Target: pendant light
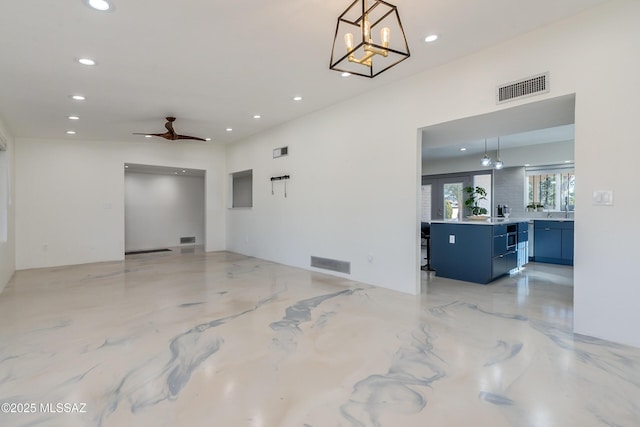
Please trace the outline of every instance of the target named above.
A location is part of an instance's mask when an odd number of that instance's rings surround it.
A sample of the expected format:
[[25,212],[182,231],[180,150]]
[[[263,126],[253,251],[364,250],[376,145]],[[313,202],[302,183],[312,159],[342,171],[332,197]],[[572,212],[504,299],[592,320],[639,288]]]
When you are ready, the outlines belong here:
[[500,148],[500,143],[499,138],[498,136],[497,153],[497,159],[495,163],[495,169],[502,169],[504,165],[500,158],[499,150]]
[[338,18],[331,55],[330,69],[371,78],[407,59],[410,55],[408,45],[396,6],[384,1],[355,0]]
[[491,166],[492,162],[491,158],[488,156],[487,151],[487,140],[485,137],[485,151],[481,161],[482,166],[486,167]]

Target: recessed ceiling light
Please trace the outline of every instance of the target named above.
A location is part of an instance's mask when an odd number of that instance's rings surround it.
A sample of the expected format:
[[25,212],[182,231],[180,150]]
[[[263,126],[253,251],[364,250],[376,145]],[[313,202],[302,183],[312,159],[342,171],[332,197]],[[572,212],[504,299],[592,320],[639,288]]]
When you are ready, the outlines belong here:
[[232,132],[234,130],[231,128],[226,128],[227,133],[228,132]]
[[564,163],[572,163],[572,160],[565,160]]
[[461,150],[459,151],[465,151],[468,149],[464,147],[463,147],[459,149]]
[[129,168],[129,165],[126,165],[123,167],[128,168]]
[[182,173],[186,173],[186,170],[182,170]]
[[146,135],[143,137],[148,138],[152,138],[152,135]]
[[90,7],[96,10],[101,11],[108,11],[113,9],[113,7],[111,3],[105,0],[84,0],[85,3]]
[[296,101],[301,101],[302,99],[302,97],[300,96],[297,96],[293,97],[293,100]]
[[343,72],[342,74],[341,72],[341,77],[347,77],[351,76],[351,73],[347,72]]
[[527,163],[528,164],[524,164],[525,168],[526,167],[532,166],[531,165]]
[[434,34],[432,34],[425,37],[425,42],[430,43],[436,41],[438,39],[438,35]]
[[206,141],[210,141],[213,139],[209,138],[205,138]]
[[77,62],[83,65],[91,66],[96,65],[96,62],[93,60],[89,58],[80,58],[76,60],[78,61]]
[[178,175],[178,172],[174,172],[175,175]]
[[79,120],[79,117],[77,116],[68,116],[68,119],[71,120]]
[[71,130],[67,130],[66,133],[70,135],[75,135],[76,133],[75,131]]
[[73,100],[82,101],[86,100],[86,98],[84,96],[80,95],[72,95],[71,97]]
[[261,117],[261,115],[254,115],[253,118],[256,119],[260,119]]

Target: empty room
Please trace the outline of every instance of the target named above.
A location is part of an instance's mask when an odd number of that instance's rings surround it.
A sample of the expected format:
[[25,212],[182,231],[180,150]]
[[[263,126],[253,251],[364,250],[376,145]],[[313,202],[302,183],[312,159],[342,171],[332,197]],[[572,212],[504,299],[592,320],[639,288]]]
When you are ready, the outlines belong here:
[[631,0],[569,0],[461,2],[444,1],[204,2],[75,0],[54,3],[41,0],[3,4],[0,16],[0,426],[247,426],[254,427],[467,426],[640,426],[640,293],[634,268],[638,252],[631,214],[640,209],[631,175],[640,152],[635,121],[640,115],[639,1]]

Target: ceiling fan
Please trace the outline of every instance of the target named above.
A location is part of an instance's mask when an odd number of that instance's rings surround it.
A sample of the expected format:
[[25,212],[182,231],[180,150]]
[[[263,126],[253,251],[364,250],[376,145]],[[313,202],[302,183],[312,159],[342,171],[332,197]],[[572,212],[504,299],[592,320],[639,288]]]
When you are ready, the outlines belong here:
[[168,140],[189,140],[206,141],[206,139],[201,138],[187,135],[183,135],[176,133],[173,127],[173,122],[177,119],[174,117],[166,117],[167,122],[165,123],[165,127],[167,130],[167,132],[161,133],[134,133],[134,135],[147,135],[160,137],[164,138]]

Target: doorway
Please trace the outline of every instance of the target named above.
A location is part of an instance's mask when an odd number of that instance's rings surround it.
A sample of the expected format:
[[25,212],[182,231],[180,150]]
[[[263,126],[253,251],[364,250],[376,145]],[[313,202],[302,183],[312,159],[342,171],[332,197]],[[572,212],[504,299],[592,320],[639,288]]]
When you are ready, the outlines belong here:
[[205,241],[205,170],[134,164],[124,164],[125,181],[125,253],[148,251],[166,250],[170,248],[203,246]]
[[[518,106],[486,114],[441,123],[421,129],[422,161],[420,203],[422,209],[421,222],[439,220],[460,221],[463,217],[460,188],[477,185],[474,180],[464,179],[463,175],[471,176],[483,170],[492,181],[480,186],[490,185],[492,200],[488,207],[489,215],[496,216],[496,205],[508,205],[512,218],[527,218],[533,220],[556,216],[565,217],[566,213],[545,208],[544,212],[531,213],[528,209],[525,194],[528,188],[526,184],[526,170],[533,166],[568,165],[574,166],[574,147],[575,93]],[[487,152],[494,160],[499,159],[505,164],[503,169],[482,166],[481,159]],[[564,205],[570,206],[568,196]]]

